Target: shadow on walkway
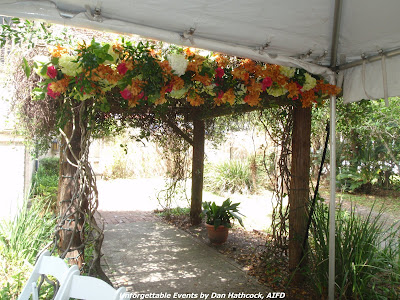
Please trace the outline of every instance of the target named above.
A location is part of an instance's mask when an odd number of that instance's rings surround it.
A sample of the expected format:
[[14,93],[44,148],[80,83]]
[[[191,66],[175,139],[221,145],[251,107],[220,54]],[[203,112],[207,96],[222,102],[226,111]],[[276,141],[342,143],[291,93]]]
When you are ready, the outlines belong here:
[[[126,286],[128,293],[176,293],[181,294],[193,293],[198,294],[199,300],[201,293],[210,294],[214,293],[221,294],[220,299],[228,299],[228,293],[260,293],[264,295],[268,292],[265,286],[260,284],[253,278],[249,276],[234,262],[228,259],[214,249],[196,240],[188,234],[167,224],[162,222],[150,212],[133,211],[129,212],[108,212],[101,212],[105,222],[105,237],[103,247],[103,262],[105,266],[104,270],[116,286]],[[214,298],[218,298],[216,294]]]

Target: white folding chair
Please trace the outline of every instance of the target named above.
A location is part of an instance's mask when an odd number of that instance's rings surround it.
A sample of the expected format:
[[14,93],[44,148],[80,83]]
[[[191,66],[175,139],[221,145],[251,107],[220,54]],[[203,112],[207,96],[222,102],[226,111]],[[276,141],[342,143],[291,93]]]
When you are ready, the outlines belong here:
[[55,257],[50,255],[50,252],[46,250],[39,258],[36,263],[30,276],[21,294],[19,295],[18,300],[28,300],[32,294],[32,300],[39,300],[39,292],[37,288],[36,283],[41,275],[50,275],[56,278],[61,286],[64,284],[69,277],[75,274],[79,274],[79,268],[75,265],[69,268],[65,262],[61,258]]
[[100,279],[93,277],[87,276],[73,275],[67,279],[67,281],[61,287],[54,300],[68,300],[71,298],[86,300],[117,300],[124,299],[124,295],[127,290],[123,287],[116,290],[111,286],[105,282]]

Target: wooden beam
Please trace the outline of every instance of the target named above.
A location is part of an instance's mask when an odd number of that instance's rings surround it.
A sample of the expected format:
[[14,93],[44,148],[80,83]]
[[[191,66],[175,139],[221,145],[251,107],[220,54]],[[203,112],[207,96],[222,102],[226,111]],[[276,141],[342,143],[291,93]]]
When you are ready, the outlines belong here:
[[173,131],[180,136],[192,146],[193,146],[193,140],[189,135],[184,132],[172,121],[167,117],[161,119],[164,121],[169,126],[170,126]]
[[[292,152],[292,157],[291,178],[289,196],[289,270],[294,274],[292,282],[296,285],[302,283],[305,278],[304,274],[307,263],[307,259],[302,259],[304,237],[307,229],[307,223],[309,196],[310,156],[310,150],[311,144],[310,140],[311,132],[311,108],[302,108],[300,105],[293,108],[293,114]],[[307,253],[306,248],[303,253]]]
[[205,124],[204,120],[195,119],[193,122],[194,127],[193,136],[193,149],[192,172],[192,186],[191,205],[190,216],[192,225],[197,225],[201,223],[201,219],[200,215],[202,210],[202,197],[203,185],[204,163],[204,157],[205,135]]

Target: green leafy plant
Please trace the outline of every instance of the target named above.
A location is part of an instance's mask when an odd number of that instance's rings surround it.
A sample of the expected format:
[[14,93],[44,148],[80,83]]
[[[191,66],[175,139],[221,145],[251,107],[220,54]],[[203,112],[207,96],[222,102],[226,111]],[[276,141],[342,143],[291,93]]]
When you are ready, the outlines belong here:
[[41,159],[39,163],[39,167],[37,171],[33,176],[32,181],[32,194],[33,198],[40,197],[41,201],[45,201],[49,203],[50,209],[54,212],[56,212],[57,200],[58,185],[59,177],[59,157],[53,157]]
[[243,192],[252,190],[253,186],[251,176],[251,169],[248,163],[235,160],[232,160],[210,167],[207,173],[208,173],[205,179],[206,181],[206,187],[214,192],[222,192],[227,191],[232,193],[237,192],[243,193]]
[[29,206],[27,201],[13,220],[3,221],[0,225],[0,284],[2,287],[0,291],[0,299],[16,299],[15,295],[19,294],[30,273],[29,268],[25,262],[28,262],[33,265],[38,252],[51,240],[51,235],[56,223],[56,219],[51,212],[46,201],[38,197],[31,201]]
[[[400,274],[399,256],[400,252],[399,243],[399,230],[396,225],[388,226],[381,220],[382,214],[374,216],[371,210],[367,216],[358,216],[353,208],[349,212],[339,208],[336,213],[336,223],[335,254],[336,275],[335,280],[338,299],[398,299],[399,292]],[[329,224],[329,218],[328,207],[322,203],[317,203],[313,219],[312,238],[310,242],[312,266],[310,272],[311,280],[315,285],[316,291],[322,295],[326,294],[329,270]]]
[[239,215],[238,207],[241,203],[232,203],[228,197],[220,206],[213,202],[203,202],[203,213],[206,217],[206,223],[214,226],[215,229],[222,225],[226,227],[231,228],[231,220],[237,219],[239,221],[240,225],[244,227],[241,217]]

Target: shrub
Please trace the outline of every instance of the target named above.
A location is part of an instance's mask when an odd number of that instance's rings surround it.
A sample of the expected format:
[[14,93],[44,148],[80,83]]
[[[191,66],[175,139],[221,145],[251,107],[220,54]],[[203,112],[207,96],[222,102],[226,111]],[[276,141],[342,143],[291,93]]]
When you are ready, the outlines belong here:
[[235,160],[231,160],[214,166],[208,167],[207,173],[205,177],[205,184],[206,188],[214,192],[229,192],[234,193],[236,192],[243,193],[247,191],[252,191],[253,187],[251,176],[251,172],[250,167],[248,163]]
[[0,224],[0,281],[2,288],[0,292],[1,299],[13,299],[20,292],[28,278],[27,277],[31,271],[24,262],[26,261],[31,264],[35,264],[35,259],[39,251],[49,242],[56,223],[56,219],[50,212],[48,204],[42,198],[34,198],[29,208],[27,200],[14,220],[4,221]]
[[[353,208],[348,212],[339,207],[336,216],[336,236],[335,243],[336,259],[335,263],[336,267],[336,289],[339,299],[394,299],[398,297],[400,278],[399,253],[399,229],[394,225],[388,228],[381,219],[382,215],[373,216],[372,211],[365,217],[357,216]],[[329,235],[329,216],[328,207],[322,203],[318,203],[313,218],[313,223],[311,245],[311,253],[312,269],[310,275],[317,291],[323,296],[327,290],[329,249],[328,245]]]
[[51,208],[54,212],[56,211],[57,193],[58,189],[59,173],[59,158],[53,157],[49,158],[45,158],[40,160],[39,164],[39,168],[33,176],[32,183],[32,194],[34,198],[38,196],[42,199],[46,199],[49,203]]

